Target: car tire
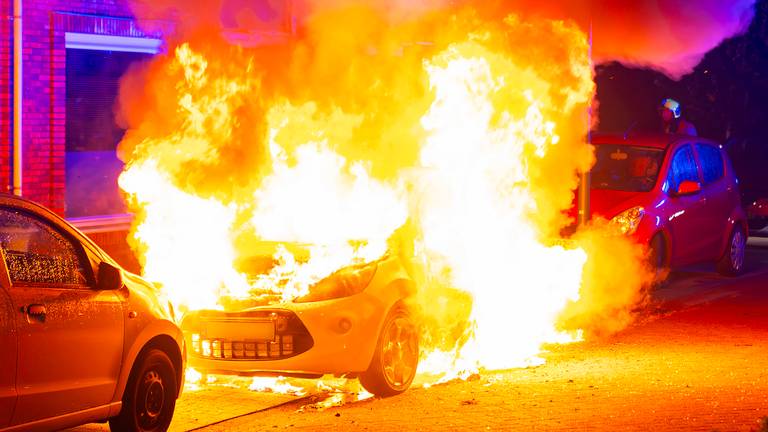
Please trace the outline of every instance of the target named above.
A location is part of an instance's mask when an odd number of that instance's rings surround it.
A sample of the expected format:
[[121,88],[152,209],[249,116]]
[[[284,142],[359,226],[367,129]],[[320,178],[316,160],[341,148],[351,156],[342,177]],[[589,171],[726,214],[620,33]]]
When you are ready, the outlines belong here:
[[114,432],[163,432],[167,430],[171,422],[177,396],[177,385],[174,365],[166,353],[158,349],[150,349],[140,356],[133,367],[124,392],[122,408],[119,415],[109,420],[110,430]]
[[717,269],[719,273],[728,276],[737,276],[744,272],[744,259],[746,244],[746,236],[743,229],[739,226],[734,226],[732,230],[725,250],[722,257],[717,261]]
[[664,237],[660,234],[654,235],[649,244],[649,250],[648,263],[649,267],[653,270],[658,270],[663,269],[665,263],[666,255],[665,257],[666,250]]
[[662,286],[668,274],[667,265],[667,249],[665,237],[660,233],[656,233],[652,238],[649,244],[648,260],[647,263],[649,271],[653,274],[652,286],[658,288]]
[[403,392],[409,388],[416,373],[419,357],[418,331],[407,309],[401,306],[396,306],[387,316],[379,336],[375,352],[368,369],[359,376],[360,383],[369,392],[377,396],[384,397],[394,396]]

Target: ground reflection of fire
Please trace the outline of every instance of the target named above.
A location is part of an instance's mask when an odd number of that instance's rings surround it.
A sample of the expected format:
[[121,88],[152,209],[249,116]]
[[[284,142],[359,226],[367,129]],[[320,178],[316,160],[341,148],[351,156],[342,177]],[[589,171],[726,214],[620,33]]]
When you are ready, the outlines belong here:
[[[472,375],[480,368],[498,369],[535,364],[543,343],[573,341],[582,335],[620,328],[630,320],[629,308],[642,300],[641,288],[647,280],[640,263],[643,251],[620,236],[608,238],[600,225],[565,242],[555,240],[566,225],[578,172],[589,167],[593,156],[585,141],[589,125],[586,114],[594,89],[586,35],[577,28],[558,22],[523,22],[512,16],[497,22],[482,21],[470,12],[452,11],[446,16],[423,17],[423,22],[390,22],[361,7],[315,18],[299,43],[277,49],[284,64],[274,64],[264,51],[235,48],[215,38],[194,38],[179,44],[140,73],[125,80],[124,90],[140,82],[149,82],[145,97],[123,97],[125,116],[133,125],[120,147],[128,163],[119,180],[138,216],[132,238],[144,264],[144,276],[161,284],[163,292],[179,311],[224,307],[222,299],[242,299],[279,287],[281,302],[306,293],[310,285],[345,266],[376,260],[394,244],[411,253],[420,288],[414,300],[422,312],[422,373],[433,382]],[[263,240],[313,244],[300,260],[287,247],[274,257],[278,265],[255,280],[242,270],[242,262]],[[250,381],[249,387],[298,394],[294,380]],[[336,27],[341,17],[364,25],[341,34]],[[608,261],[622,272],[603,271],[597,263]],[[342,391],[327,400],[341,401],[357,391]]]
[[276,377],[255,377],[251,378],[226,375],[204,374],[192,368],[186,370],[185,392],[196,392],[209,386],[220,387],[247,388],[253,391],[282,394],[301,398],[299,411],[322,410],[352,402],[362,401],[373,397],[373,395],[362,388],[357,380],[344,378],[307,379]]

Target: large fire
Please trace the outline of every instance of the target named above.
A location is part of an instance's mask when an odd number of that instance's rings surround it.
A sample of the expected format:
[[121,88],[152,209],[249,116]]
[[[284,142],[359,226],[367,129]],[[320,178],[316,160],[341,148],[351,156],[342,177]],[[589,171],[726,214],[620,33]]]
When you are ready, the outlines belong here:
[[[128,77],[123,86],[123,114],[131,126],[120,148],[127,165],[119,180],[137,214],[131,238],[148,279],[158,282],[179,311],[225,307],[227,299],[243,299],[262,289],[280,287],[283,302],[305,293],[310,285],[344,266],[379,259],[396,240],[408,250],[423,277],[415,301],[424,306],[421,371],[439,375],[488,368],[504,368],[535,363],[544,343],[573,341],[586,334],[617,330],[630,321],[630,308],[642,300],[642,287],[648,280],[641,267],[643,249],[596,226],[566,241],[560,240],[579,174],[593,162],[586,136],[591,125],[588,113],[594,89],[587,36],[576,27],[557,21],[522,21],[514,16],[490,23],[469,12],[453,11],[392,22],[367,8],[350,7],[315,16],[296,40],[284,46],[244,49],[217,38],[193,37],[174,45],[137,74]],[[288,244],[277,251],[275,268],[255,281],[242,270],[242,262],[263,241],[311,244],[307,257],[298,257]],[[146,83],[147,90],[136,95],[137,83]],[[340,31],[338,22],[349,23],[350,28]]]

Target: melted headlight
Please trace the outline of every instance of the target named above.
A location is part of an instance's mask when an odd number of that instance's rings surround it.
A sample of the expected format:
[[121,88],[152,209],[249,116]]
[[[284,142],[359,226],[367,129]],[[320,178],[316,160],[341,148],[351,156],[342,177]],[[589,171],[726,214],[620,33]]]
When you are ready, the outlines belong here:
[[611,224],[615,226],[623,235],[632,235],[637,229],[644,214],[644,211],[643,207],[638,206],[629,209],[617,215],[611,219]]
[[319,301],[347,297],[361,292],[369,285],[375,274],[378,266],[378,262],[373,262],[361,265],[346,267],[341,269],[316,283],[309,288],[309,294],[295,299],[294,301],[298,303]]

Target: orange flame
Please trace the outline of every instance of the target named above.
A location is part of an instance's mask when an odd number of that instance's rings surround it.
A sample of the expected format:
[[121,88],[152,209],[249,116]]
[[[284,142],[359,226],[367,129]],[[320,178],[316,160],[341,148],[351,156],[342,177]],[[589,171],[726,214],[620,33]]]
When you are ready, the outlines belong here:
[[[577,28],[557,21],[520,21],[512,15],[502,22],[484,22],[470,12],[425,17],[423,21],[388,22],[364,7],[353,7],[314,17],[304,37],[277,50],[288,64],[271,63],[265,52],[223,45],[218,39],[180,44],[171,56],[161,56],[141,73],[125,79],[127,88],[143,77],[151,85],[138,114],[137,103],[124,92],[125,117],[136,123],[120,147],[129,164],[119,180],[139,214],[132,236],[143,259],[145,277],[159,282],[173,303],[187,309],[222,307],[224,297],[247,298],[257,291],[279,288],[281,302],[300,296],[314,282],[344,266],[381,257],[396,237],[412,254],[421,287],[414,301],[423,306],[424,350],[421,371],[450,376],[482,367],[503,368],[534,363],[543,343],[576,340],[582,328],[596,334],[603,305],[613,311],[627,311],[637,301],[646,278],[640,264],[622,279],[588,266],[618,252],[617,263],[637,262],[643,251],[627,240],[615,240],[626,246],[614,250],[587,234],[566,242],[556,239],[569,221],[564,213],[571,204],[578,173],[592,164],[592,149],[585,141],[589,125],[587,111],[594,89],[586,35]],[[276,268],[252,281],[240,270],[241,262],[264,240],[310,245],[308,256],[300,258],[290,245],[276,249]],[[600,301],[617,282],[628,288],[616,303]],[[613,331],[628,323],[627,314],[611,313],[621,317]],[[338,29],[339,17],[352,26],[347,33]]]

